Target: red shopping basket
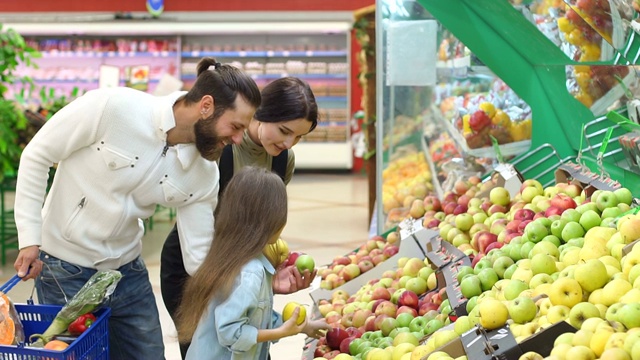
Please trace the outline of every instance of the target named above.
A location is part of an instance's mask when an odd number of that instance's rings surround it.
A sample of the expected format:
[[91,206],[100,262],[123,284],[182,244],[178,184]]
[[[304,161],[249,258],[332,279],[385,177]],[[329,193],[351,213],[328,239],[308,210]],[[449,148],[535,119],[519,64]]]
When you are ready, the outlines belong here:
[[[0,345],[0,359],[5,360],[109,360],[109,352],[108,318],[111,312],[109,308],[103,308],[95,312],[96,320],[93,324],[65,349],[61,351],[46,350],[41,348],[34,348],[28,347],[24,344],[14,345]],[[14,304],[23,325],[26,340],[33,334],[43,333],[50,325],[63,306],[56,305]],[[5,293],[21,280],[16,275],[0,288]]]

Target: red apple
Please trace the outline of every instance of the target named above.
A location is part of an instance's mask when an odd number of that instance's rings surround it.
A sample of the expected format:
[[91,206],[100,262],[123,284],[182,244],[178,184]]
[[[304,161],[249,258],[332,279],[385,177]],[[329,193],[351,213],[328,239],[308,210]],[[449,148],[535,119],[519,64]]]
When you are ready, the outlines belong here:
[[423,302],[420,306],[418,312],[419,315],[421,316],[432,310],[437,310],[439,307],[440,306],[431,301],[427,302]]
[[476,243],[478,247],[477,250],[484,253],[486,248],[490,244],[497,241],[497,235],[490,233],[492,232],[486,231],[482,231],[480,232],[475,234],[474,237],[476,239]]
[[349,352],[349,347],[350,343],[357,337],[351,336],[349,336],[343,340],[342,341],[340,344],[339,349],[341,353],[344,353],[348,354]]
[[368,309],[357,309],[354,313],[354,315],[352,321],[352,326],[355,327],[359,327],[364,326],[368,317],[372,315],[372,312]]
[[552,208],[553,207],[557,207],[563,210],[563,211],[570,208],[576,208],[577,206],[576,202],[573,199],[573,198],[566,194],[562,193],[559,193],[553,197],[550,202]]
[[371,300],[375,302],[372,304],[372,308],[371,310],[374,314],[377,308],[383,301],[388,301],[384,299],[378,299],[376,300]]
[[514,214],[513,219],[516,220],[522,220],[520,221],[527,220],[532,220],[535,215],[534,211],[533,211],[529,209],[523,209],[525,208],[517,210]]
[[459,204],[454,208],[453,213],[454,215],[458,215],[464,213],[466,213],[468,209],[466,205],[461,205]]
[[458,199],[458,204],[464,206],[468,207],[468,204],[471,198],[471,197],[465,194],[466,195],[461,195]]
[[432,229],[437,228],[441,221],[437,219],[434,218],[425,223],[423,223],[423,226],[429,229]]
[[423,203],[424,209],[427,211],[433,210],[436,211],[440,211],[441,209],[441,203],[439,199],[435,196],[431,195],[424,197]]
[[372,295],[372,300],[390,300],[391,296],[391,295],[388,289],[383,287],[378,287],[373,290]]
[[364,327],[365,331],[368,332],[375,331],[376,329],[375,324],[375,320],[377,317],[373,314],[366,319]]
[[327,345],[334,350],[338,350],[342,341],[350,336],[346,331],[340,328],[333,328],[328,330],[326,334]]
[[340,350],[333,350],[329,352],[324,354],[324,359],[329,360],[331,360],[338,356],[340,354],[341,354]]
[[445,204],[443,208],[445,214],[453,214],[458,205],[456,202],[450,202]]
[[399,249],[400,248],[396,245],[391,244],[387,244],[383,250],[383,254],[388,258],[398,253]]
[[375,316],[374,325],[374,331],[376,330],[380,330],[382,324],[385,319],[390,317],[391,316],[384,314],[380,314],[382,315],[377,315]]
[[485,254],[482,252],[480,252],[473,258],[471,266],[475,268],[475,266],[477,263],[477,262],[483,258]]
[[362,259],[358,262],[358,266],[359,268],[361,273],[363,273],[370,270],[375,266],[372,261],[368,260],[362,260]]
[[564,209],[561,208],[556,206],[551,206],[545,210],[545,217],[550,217],[554,215],[560,215],[563,213]]
[[539,211],[541,212],[536,213],[533,218],[533,220],[536,220],[543,217],[546,217],[544,211]]
[[290,251],[288,258],[287,258],[285,267],[291,266],[295,265],[295,263],[298,257],[304,253],[296,251],[292,251],[291,253]]
[[396,313],[395,317],[397,318],[398,315],[406,312],[411,314],[415,317],[418,316],[418,312],[417,312],[416,308],[415,308],[408,306],[399,306],[396,311]]
[[511,221],[506,225],[505,230],[507,230],[518,231],[518,227],[522,220],[515,220],[515,219]]
[[376,316],[382,315],[386,315],[394,318],[397,310],[397,306],[390,301],[386,300],[385,300],[378,305],[375,311]]
[[506,243],[502,242],[497,242],[497,241],[488,245],[486,249],[485,248],[485,253],[489,253],[490,250],[495,249],[500,249]]
[[[348,256],[338,256],[334,258],[332,262],[332,265],[347,265],[351,263],[351,259],[348,258]],[[295,264],[295,261],[294,262]]]
[[403,306],[408,306],[413,308],[416,309],[418,308],[418,302],[419,300],[417,294],[412,291],[408,290],[406,290],[399,296],[398,301],[398,305]]
[[314,351],[314,357],[324,357],[324,355],[332,351],[330,347],[328,345],[324,344],[320,345],[319,343],[316,347],[316,348]]

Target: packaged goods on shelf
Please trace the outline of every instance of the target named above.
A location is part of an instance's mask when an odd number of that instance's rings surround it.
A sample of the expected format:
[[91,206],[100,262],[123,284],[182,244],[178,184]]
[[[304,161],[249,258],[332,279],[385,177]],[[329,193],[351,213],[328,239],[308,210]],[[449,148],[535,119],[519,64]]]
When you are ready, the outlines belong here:
[[326,62],[319,62],[315,61],[317,62],[308,62],[307,65],[307,73],[310,74],[326,74],[327,72],[328,66]]
[[285,72],[291,75],[304,74],[308,73],[307,72],[307,65],[305,62],[299,61],[288,60],[285,64]]
[[348,64],[343,62],[339,63],[333,63],[333,62],[328,64],[328,73],[331,74],[344,74],[348,73],[349,69],[349,65]]

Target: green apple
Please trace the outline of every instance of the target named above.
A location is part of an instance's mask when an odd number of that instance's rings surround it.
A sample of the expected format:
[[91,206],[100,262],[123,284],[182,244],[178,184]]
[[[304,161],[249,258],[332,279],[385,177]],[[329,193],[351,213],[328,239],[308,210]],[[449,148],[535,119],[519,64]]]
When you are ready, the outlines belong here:
[[309,255],[305,254],[300,254],[302,255],[299,255],[295,262],[295,265],[301,274],[302,272],[303,274],[304,270],[308,270],[310,274],[314,271],[315,267],[315,263],[313,258]]
[[493,268],[487,268],[480,271],[477,276],[481,283],[482,291],[486,291],[491,289],[495,283],[499,280],[499,278],[496,272]]
[[462,294],[465,298],[469,299],[482,293],[482,287],[481,282],[477,275],[471,275],[462,279],[460,285],[460,289]]
[[580,205],[576,207],[576,211],[577,211],[582,214],[587,211],[590,210],[594,211],[598,211],[597,205],[595,203],[591,202],[587,203],[585,203]]
[[602,218],[602,220],[600,226],[603,227],[607,227],[616,228],[616,218],[612,217],[608,217],[606,218]]
[[605,314],[605,319],[612,322],[615,321],[620,321],[619,312],[625,304],[621,303],[615,303],[608,307]]
[[528,259],[530,251],[532,250],[535,245],[535,243],[530,241],[527,242],[522,244],[520,253],[521,259]]
[[613,207],[611,207],[605,208],[602,212],[601,217],[602,219],[609,218],[615,218],[623,214],[623,210],[616,206]]
[[572,307],[569,314],[569,323],[577,329],[580,329],[584,321],[589,318],[600,317],[600,312],[598,308],[593,304],[589,302],[580,302]]
[[543,253],[539,253],[531,258],[531,269],[534,275],[542,273],[551,274],[557,271],[556,263],[555,262],[555,258],[549,255]]
[[509,256],[504,255],[495,259],[493,263],[493,268],[498,276],[500,278],[504,278],[504,274],[509,267],[514,264],[514,260],[509,257]]
[[553,221],[550,227],[551,234],[559,238],[562,238],[562,232],[565,226],[565,225],[569,222],[564,219],[560,219]]
[[468,331],[474,327],[470,320],[468,316],[464,315],[466,316],[461,316],[457,318],[454,324],[454,331],[460,336]]
[[538,254],[546,254],[551,256],[555,258],[559,258],[560,253],[556,244],[551,241],[546,241],[547,237],[556,237],[552,235],[548,235],[544,240],[534,245],[530,252],[531,255],[534,256]]
[[473,216],[467,213],[462,213],[455,216],[455,227],[462,231],[468,231],[475,222]]
[[409,327],[410,323],[414,319],[414,315],[412,313],[408,312],[402,312],[396,316],[397,324],[398,322],[398,327]]
[[624,305],[618,312],[618,317],[623,325],[628,329],[636,328],[640,327],[640,303],[634,302],[636,303],[629,303]]
[[505,207],[509,205],[511,201],[510,193],[503,187],[496,187],[491,190],[489,195],[489,199],[492,204],[495,204],[505,206]]
[[576,238],[583,237],[585,233],[585,232],[584,228],[577,222],[573,221],[567,223],[562,231],[561,236],[562,239],[566,242],[570,241],[572,239]]
[[518,297],[509,303],[508,308],[509,314],[511,318],[514,322],[519,324],[523,324],[530,321],[534,319],[538,311],[537,307],[532,299],[528,297]]
[[548,229],[541,223],[536,221],[532,221],[526,225],[525,229],[525,233],[530,241],[536,243],[540,241],[549,234]]
[[[620,201],[612,191],[606,190],[602,190],[596,199],[595,202],[599,210],[603,212],[605,209],[610,208],[616,207]],[[605,217],[609,217],[603,215]]]
[[476,264],[474,268],[474,272],[476,275],[480,273],[483,269],[490,268],[492,268],[492,264],[490,260],[487,258],[481,258]]
[[633,198],[633,196],[630,190],[626,188],[621,188],[614,191],[614,194],[621,204],[622,203],[623,203],[627,205],[631,205]]
[[609,280],[609,276],[605,264],[597,259],[591,259],[577,265],[574,272],[574,279],[579,283],[583,290],[590,293],[597,289],[599,289],[606,285]]
[[554,281],[551,275],[544,273],[540,273],[533,276],[529,283],[529,288],[534,289],[538,286],[542,284],[550,284]]
[[512,300],[518,297],[521,293],[529,288],[528,284],[523,281],[511,279],[507,284],[503,286],[503,293],[506,300]]
[[549,218],[545,217],[541,217],[532,221],[543,225],[544,226],[548,229],[551,225],[553,221]]
[[443,327],[444,327],[444,322],[441,320],[437,319],[436,319],[429,320],[424,329],[424,334],[427,335],[433,334],[434,332]]
[[428,321],[425,317],[421,316],[415,316],[410,322],[408,326],[411,332],[422,331],[424,331],[424,327],[425,328]]
[[510,251],[509,251],[508,255],[512,260],[517,261],[521,259],[521,250],[522,244],[520,243],[513,243],[514,238],[510,244],[509,242],[510,247]]
[[505,279],[511,279],[511,277],[516,270],[517,270],[518,266],[517,264],[513,264],[506,269],[503,275],[504,280]]
[[580,225],[587,231],[592,228],[600,225],[602,220],[597,212],[592,210],[588,210],[581,215],[579,221]]
[[561,219],[565,219],[568,222],[578,222],[581,216],[580,212],[574,209],[567,209],[561,214]]
[[549,235],[548,235],[542,239],[542,242],[549,242],[553,243],[556,247],[560,246],[562,243],[562,241],[556,236],[551,234]]
[[465,276],[470,274],[474,274],[473,268],[472,267],[467,265],[463,265],[458,268],[457,280],[459,284]]

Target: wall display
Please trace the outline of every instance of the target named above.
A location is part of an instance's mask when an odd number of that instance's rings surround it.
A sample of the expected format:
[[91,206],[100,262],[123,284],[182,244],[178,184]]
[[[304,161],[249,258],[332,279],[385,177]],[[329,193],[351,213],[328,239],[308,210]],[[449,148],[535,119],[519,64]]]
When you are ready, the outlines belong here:
[[[77,88],[82,92],[100,87],[100,68],[106,66],[119,69],[119,85],[133,87],[154,94],[161,79],[171,78],[177,83],[182,82],[184,90],[190,88],[195,80],[197,62],[203,57],[213,57],[223,63],[230,63],[252,75],[260,88],[272,81],[283,76],[296,76],[308,82],[314,92],[319,108],[319,126],[295,147],[297,168],[328,169],[351,169],[353,160],[349,123],[350,115],[350,34],[346,23],[338,26],[334,23],[324,31],[300,27],[297,32],[292,24],[290,29],[282,32],[261,30],[247,33],[196,33],[182,36],[177,29],[174,35],[154,35],[138,26],[139,35],[111,36],[106,25],[103,33],[86,33],[78,36],[29,34],[24,36],[28,44],[41,52],[43,57],[37,59],[38,69],[21,68],[20,72],[33,78],[35,88],[31,89],[32,98],[36,98],[40,87],[52,88],[59,93],[67,93]],[[13,92],[21,91],[22,86],[13,86]]]

